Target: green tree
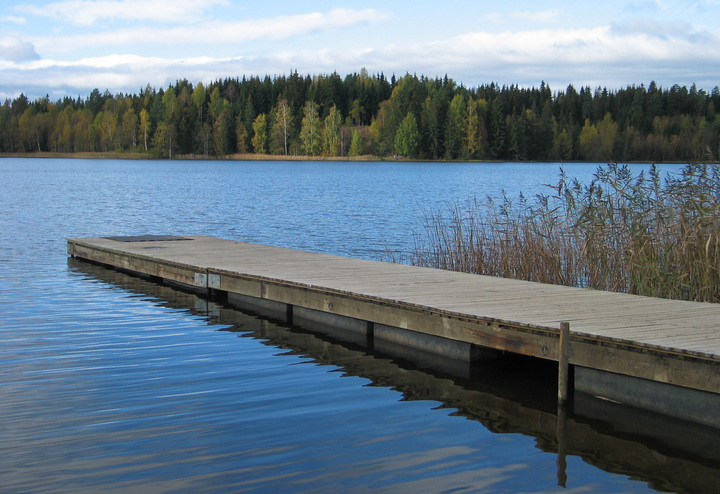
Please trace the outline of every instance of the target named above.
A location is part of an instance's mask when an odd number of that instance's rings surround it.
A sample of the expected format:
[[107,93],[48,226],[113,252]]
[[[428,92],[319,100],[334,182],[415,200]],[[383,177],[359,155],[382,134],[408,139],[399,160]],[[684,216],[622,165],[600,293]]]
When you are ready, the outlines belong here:
[[164,108],[165,114],[164,112],[163,118],[168,122],[174,123],[177,119],[178,113],[178,103],[176,94],[173,88],[171,87],[164,93],[162,97],[162,101]]
[[213,141],[215,153],[216,156],[226,156],[232,152],[232,143],[231,138],[233,131],[231,124],[233,120],[230,104],[226,102],[223,109],[215,120],[213,128]]
[[365,110],[361,103],[358,99],[354,99],[352,103],[349,112],[349,116],[351,117],[353,125],[360,125],[363,114]]
[[374,123],[373,132],[377,138],[381,153],[391,152],[394,146],[394,140],[399,125],[408,113],[421,114],[423,103],[427,96],[427,89],[420,82],[416,76],[407,75],[397,82],[389,99],[380,103],[380,109]]
[[348,154],[349,157],[355,157],[360,156],[364,153],[364,149],[362,139],[362,137],[357,129],[353,129],[352,136],[350,147]]
[[137,147],[137,136],[138,120],[135,112],[131,107],[122,114],[120,128],[121,126],[121,146],[125,148],[133,147],[133,149]]
[[466,128],[465,119],[467,109],[464,95],[460,93],[453,97],[449,109],[446,127],[445,142],[445,159],[455,159],[462,155],[463,149],[463,142],[467,132]]
[[42,118],[37,113],[34,106],[31,106],[25,109],[18,122],[22,146],[24,151],[31,151],[34,149],[37,151],[42,151],[41,138],[41,133],[43,125],[40,119]]
[[342,116],[338,110],[336,105],[333,105],[325,120],[322,134],[323,136],[323,154],[326,156],[338,156],[340,152],[340,128],[342,120]]
[[395,138],[395,150],[398,154],[411,158],[415,157],[419,149],[420,141],[420,135],[414,113],[410,112],[405,117],[398,128]]
[[241,116],[237,116],[236,121],[236,146],[237,152],[243,154],[249,151],[250,142],[249,133],[245,125]]
[[200,125],[196,139],[202,151],[205,156],[209,156],[211,149],[211,143],[213,139],[213,126],[211,126],[209,122],[204,122]]
[[72,136],[73,142],[73,148],[75,152],[91,151],[93,144],[91,136],[91,132],[93,119],[92,114],[89,110],[85,109],[75,113],[73,120]]
[[568,161],[572,159],[573,155],[573,141],[567,129],[562,129],[557,135],[554,140],[553,147],[555,153],[561,160]]
[[598,144],[599,141],[597,127],[591,123],[587,118],[578,138],[578,143],[581,156],[584,159],[592,161],[596,159]]
[[446,95],[446,91],[434,89],[433,93],[427,96],[425,101],[422,106],[421,115],[421,125],[425,150],[429,157],[436,159],[443,157],[444,153],[444,142],[443,135],[445,119],[449,105]]
[[615,144],[618,133],[618,124],[612,120],[611,113],[606,113],[602,121],[598,123],[597,128],[598,136],[597,151],[595,157],[596,159],[604,161],[613,161]]
[[265,114],[263,112],[257,116],[252,125],[254,134],[252,138],[252,144],[255,153],[260,154],[267,154],[267,119]]
[[192,94],[191,98],[192,104],[196,107],[199,117],[199,121],[201,125],[204,121],[204,108],[206,100],[206,91],[204,85],[200,81],[196,86]]
[[[56,117],[54,127],[49,140],[49,149],[53,151],[64,152],[72,152],[72,117],[75,112],[74,108],[71,106],[66,106],[60,114]],[[2,126],[0,123],[0,134],[2,134]],[[0,114],[1,116],[3,107],[0,107]],[[2,149],[1,144],[0,149]]]
[[215,86],[211,93],[209,106],[209,110],[212,121],[216,120],[222,111],[225,103],[220,93],[219,87]]
[[2,141],[0,141],[0,150],[7,152],[14,152],[15,150],[14,134],[17,126],[13,124],[13,118],[10,109],[7,105],[0,105],[0,136],[2,136]]
[[490,150],[493,157],[500,159],[505,158],[507,147],[507,127],[505,115],[502,102],[497,95],[493,100],[490,110],[490,115],[488,132],[490,141]]
[[167,158],[172,159],[174,150],[177,144],[175,135],[176,131],[174,124],[162,121],[158,123],[153,139],[153,144],[156,150],[159,155]]
[[317,105],[314,101],[310,100],[305,103],[303,114],[303,118],[301,124],[300,138],[303,150],[308,156],[317,156],[320,152],[322,146],[321,135],[321,122],[318,113]]
[[115,149],[115,143],[118,120],[116,114],[110,110],[99,112],[98,116],[103,115],[100,124],[100,131],[102,146],[105,151],[109,151]]

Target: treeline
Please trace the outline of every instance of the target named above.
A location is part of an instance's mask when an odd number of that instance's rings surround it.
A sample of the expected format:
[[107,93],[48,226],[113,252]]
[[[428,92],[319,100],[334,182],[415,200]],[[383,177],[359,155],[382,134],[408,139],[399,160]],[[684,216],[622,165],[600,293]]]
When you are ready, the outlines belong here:
[[291,75],[225,79],[205,85],[182,80],[164,89],[145,88],[137,94],[112,94],[95,89],[86,99],[66,97],[54,102],[47,97],[31,101],[24,94],[0,106],[0,153],[50,152],[65,153],[94,152],[136,152],[170,158],[180,155],[225,156],[237,153],[320,156],[397,155],[422,159],[471,159],[561,161],[712,161],[720,152],[720,119],[716,118],[716,108],[720,108],[720,89],[716,87],[710,92],[677,85],[664,89],[653,83],[616,90],[567,87],[554,93],[544,82],[537,88],[490,84],[468,89],[447,77],[434,79],[412,75],[388,79],[382,74],[370,75],[365,69],[342,78],[337,74],[310,76]]

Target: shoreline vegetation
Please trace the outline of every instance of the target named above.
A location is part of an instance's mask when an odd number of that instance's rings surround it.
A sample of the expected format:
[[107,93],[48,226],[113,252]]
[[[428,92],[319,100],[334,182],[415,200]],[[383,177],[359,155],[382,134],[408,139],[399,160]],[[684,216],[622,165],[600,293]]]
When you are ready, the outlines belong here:
[[341,77],[338,73],[300,76],[297,72],[279,76],[229,78],[205,84],[179,80],[165,88],[144,87],[137,94],[113,94],[95,89],[87,97],[67,97],[52,102],[48,96],[31,101],[23,94],[0,103],[0,156],[31,153],[65,153],[90,156],[105,152],[122,159],[133,155],[144,158],[224,158],[301,159],[359,158],[385,160],[398,158],[423,161],[654,162],[713,162],[720,153],[720,87],[708,92],[693,85],[661,88],[653,82],[616,89],[568,86],[554,91],[543,82],[531,88],[491,83],[467,88],[446,76],[433,78],[408,74],[399,78],[361,71]]
[[[351,157],[339,156],[278,155],[250,153],[236,153],[226,156],[208,156],[191,154],[187,155],[174,155],[172,160],[195,160],[202,161],[206,160],[229,161],[387,161],[393,159],[366,155]],[[20,158],[92,159],[143,160],[165,160],[169,158],[137,152],[80,152],[76,153],[66,152],[29,152],[25,153],[0,153],[0,158],[7,158],[11,157]]]
[[[485,159],[463,160],[430,159],[410,158],[403,156],[377,156],[368,154],[350,157],[346,156],[279,155],[251,153],[235,153],[227,156],[208,156],[192,154],[188,155],[174,155],[172,160],[207,161],[329,161],[352,162],[432,162],[498,163],[506,161]],[[99,151],[95,152],[40,152],[35,151],[20,153],[0,153],[0,158],[76,159],[82,159],[139,160],[165,160],[169,158],[138,152]],[[627,164],[688,164],[681,161],[634,161]],[[512,161],[514,162],[541,163],[554,163],[550,161]],[[598,163],[595,161],[576,160],[571,163]]]
[[549,186],[548,195],[538,195],[535,199],[520,197],[516,201],[506,197],[500,202],[475,200],[466,204],[454,203],[442,210],[426,212],[424,232],[418,236],[409,262],[415,265],[524,280],[665,298],[720,303],[720,165],[688,164],[680,172],[662,177],[656,167],[634,176],[628,166],[611,163],[598,168],[590,184],[582,184],[568,178],[562,169],[556,184]]

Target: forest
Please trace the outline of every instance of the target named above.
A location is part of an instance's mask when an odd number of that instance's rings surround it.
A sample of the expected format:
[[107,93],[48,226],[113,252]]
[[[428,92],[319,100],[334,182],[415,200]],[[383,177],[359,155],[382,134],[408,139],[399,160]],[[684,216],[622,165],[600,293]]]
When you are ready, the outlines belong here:
[[206,84],[180,80],[164,89],[147,86],[135,94],[114,94],[95,89],[86,98],[65,97],[55,102],[46,97],[31,101],[23,94],[0,105],[0,153],[138,153],[160,158],[199,157],[224,157],[249,154],[291,156],[357,157],[366,156],[443,160],[708,162],[720,155],[720,121],[715,112],[720,106],[720,89],[716,86],[710,94],[694,85],[663,88],[654,83],[627,86],[623,89],[572,87],[554,91],[543,81],[535,88],[489,84],[468,88],[448,78],[430,78],[408,74],[401,78],[372,75],[364,69],[342,78],[338,73],[300,76],[295,70],[288,75],[229,78]]

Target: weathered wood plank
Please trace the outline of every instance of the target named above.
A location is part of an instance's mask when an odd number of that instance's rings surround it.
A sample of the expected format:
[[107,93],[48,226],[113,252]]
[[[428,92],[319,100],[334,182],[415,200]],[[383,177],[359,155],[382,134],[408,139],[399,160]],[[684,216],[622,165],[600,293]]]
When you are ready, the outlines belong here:
[[558,361],[559,322],[567,321],[572,329],[567,360],[571,364],[720,393],[720,305],[666,300],[527,282],[395,264],[362,260],[192,235],[183,241],[121,242],[109,239],[68,239],[68,252],[74,256],[194,286],[208,286],[229,292],[373,322],[511,352]]

